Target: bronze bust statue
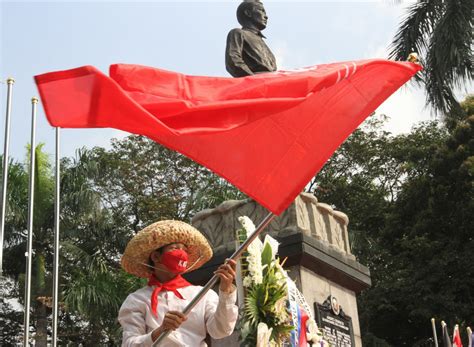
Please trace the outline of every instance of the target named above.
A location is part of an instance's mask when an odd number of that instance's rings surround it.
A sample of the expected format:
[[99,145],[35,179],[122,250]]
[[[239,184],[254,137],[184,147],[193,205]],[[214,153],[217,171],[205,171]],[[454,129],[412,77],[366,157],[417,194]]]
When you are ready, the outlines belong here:
[[234,77],[241,77],[260,73],[277,71],[276,63],[274,55],[264,41],[265,36],[260,32],[266,28],[268,18],[263,5],[259,0],[248,0],[241,3],[237,10],[237,18],[242,27],[241,29],[237,28],[230,31],[227,37],[226,54],[226,70]]

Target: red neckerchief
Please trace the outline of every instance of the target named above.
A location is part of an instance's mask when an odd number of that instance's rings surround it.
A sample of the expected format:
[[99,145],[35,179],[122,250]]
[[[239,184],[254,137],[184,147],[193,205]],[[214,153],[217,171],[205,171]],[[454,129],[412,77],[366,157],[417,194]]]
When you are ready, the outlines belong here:
[[150,286],[156,286],[151,296],[151,305],[153,314],[157,317],[158,294],[163,290],[166,291],[170,291],[174,293],[179,299],[184,299],[180,293],[176,289],[190,286],[191,284],[179,275],[167,282],[163,283],[159,282],[153,274],[149,279],[148,284]]

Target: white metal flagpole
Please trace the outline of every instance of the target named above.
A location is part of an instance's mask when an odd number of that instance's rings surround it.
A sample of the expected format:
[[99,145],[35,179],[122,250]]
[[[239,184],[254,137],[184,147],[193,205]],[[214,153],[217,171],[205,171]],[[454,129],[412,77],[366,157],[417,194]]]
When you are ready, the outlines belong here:
[[58,308],[59,279],[59,243],[60,221],[60,163],[59,159],[60,153],[60,128],[56,127],[56,143],[55,166],[55,215],[54,242],[54,251],[53,274],[53,301],[52,324],[52,346],[56,347],[57,345]]
[[472,347],[473,345],[473,335],[472,331],[470,327],[467,327],[468,341],[468,347]]
[[34,97],[31,99],[32,105],[32,112],[31,135],[30,149],[29,188],[28,223],[28,229],[27,227],[28,234],[26,256],[27,263],[26,268],[25,291],[24,333],[23,346],[25,347],[29,346],[29,330],[31,289],[31,275],[32,261],[33,223],[34,192],[35,168],[35,142],[36,120],[36,113],[38,101],[38,98]]
[[10,127],[11,102],[12,98],[12,91],[14,82],[15,82],[13,78],[8,78],[7,83],[8,87],[7,92],[6,117],[5,122],[5,135],[4,142],[3,165],[2,192],[1,212],[0,217],[0,277],[2,277],[3,271],[3,254],[4,232],[6,204],[7,188],[9,159],[9,149]]
[[431,320],[433,333],[434,343],[435,347],[438,347],[438,341],[436,329],[435,324],[435,320],[433,317]]

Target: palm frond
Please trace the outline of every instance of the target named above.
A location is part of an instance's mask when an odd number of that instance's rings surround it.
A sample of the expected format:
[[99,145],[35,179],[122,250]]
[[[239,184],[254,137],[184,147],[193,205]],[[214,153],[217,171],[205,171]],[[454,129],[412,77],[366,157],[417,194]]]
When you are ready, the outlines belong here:
[[422,82],[425,86],[427,95],[426,104],[432,106],[435,112],[440,112],[444,115],[450,113],[458,115],[463,112],[454,94],[455,88],[463,87],[473,79],[473,57],[472,50],[473,44],[474,2],[461,0],[419,0],[408,8],[408,13],[401,25],[390,47],[389,57],[398,60],[405,60],[410,52],[415,52],[419,54],[421,63],[425,68],[423,72],[417,75],[416,82]]
[[102,258],[101,254],[97,252],[90,254],[83,249],[71,242],[66,241],[61,243],[61,247],[66,257],[71,257],[69,258],[74,259],[74,263],[81,268],[81,271],[85,271],[91,274],[97,275],[101,274],[105,274],[109,272],[108,264],[106,260]]
[[433,105],[436,111],[440,111],[446,114],[455,107],[459,105],[454,96],[453,90],[457,87],[463,86],[468,80],[472,80],[473,76],[473,68],[472,64],[473,56],[472,52],[473,32],[473,13],[474,5],[472,1],[451,0],[446,2],[445,12],[443,16],[437,23],[432,34],[430,44],[427,52],[426,63],[426,77],[427,103]]
[[117,292],[113,275],[111,273],[95,274],[87,274],[83,273],[81,276],[75,276],[73,283],[73,285],[69,285],[63,294],[64,301],[68,310],[73,310],[83,315],[91,316],[95,313],[100,315],[100,313],[111,310],[115,312],[117,311],[123,299]]
[[408,8],[408,13],[400,26],[390,47],[389,58],[397,60],[406,60],[408,56],[411,52],[418,52],[420,55],[427,50],[427,38],[432,31],[442,12],[443,2],[442,0],[423,0],[415,3]]

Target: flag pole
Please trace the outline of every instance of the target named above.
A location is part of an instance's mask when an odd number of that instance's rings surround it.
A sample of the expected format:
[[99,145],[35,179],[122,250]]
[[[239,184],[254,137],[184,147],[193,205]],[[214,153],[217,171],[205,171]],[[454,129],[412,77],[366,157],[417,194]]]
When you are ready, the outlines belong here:
[[[237,296],[237,301],[238,307],[242,307],[244,303],[244,297],[243,280],[242,263],[241,259],[238,259],[236,265],[236,275],[235,280],[236,284]],[[240,245],[240,240],[239,235],[237,232],[236,234],[235,248],[236,250],[238,249]]]
[[28,227],[27,251],[26,252],[27,261],[26,270],[25,293],[24,331],[23,347],[29,346],[29,330],[30,310],[31,288],[31,275],[32,261],[33,223],[34,190],[35,168],[35,142],[36,120],[36,115],[38,98],[34,97],[31,99],[32,105],[31,141],[30,144],[30,170],[29,184]]
[[433,335],[435,347],[438,347],[438,342],[436,329],[435,324],[435,320],[433,317],[431,320],[432,325]]
[[12,101],[12,91],[15,80],[11,77],[7,79],[7,101],[6,108],[5,131],[4,143],[3,164],[2,193],[2,198],[0,220],[0,278],[3,274],[3,255],[4,233],[5,216],[6,206],[7,187],[8,175],[8,169],[9,163],[8,159],[9,155],[10,129],[11,101]]
[[[247,239],[232,255],[229,259],[233,260],[237,260],[247,248],[253,240],[255,240],[264,229],[276,216],[276,215],[270,212],[263,220],[256,229]],[[216,284],[219,278],[217,275],[214,275],[201,290],[185,308],[184,307],[183,314],[188,315],[189,313],[197,304],[212,287]],[[167,330],[160,334],[157,339],[153,342],[152,347],[158,346],[161,341],[169,335],[171,331]]]
[[467,327],[468,340],[468,347],[472,347],[473,345],[473,338],[472,331],[470,327]]
[[55,166],[55,217],[54,240],[54,251],[53,274],[53,296],[52,329],[52,347],[57,347],[58,309],[59,275],[59,242],[60,220],[59,216],[60,210],[60,162],[59,158],[60,154],[59,152],[60,148],[60,128],[56,126],[56,143]]
[[441,324],[442,328],[443,344],[445,346],[451,346],[452,344],[452,342],[450,338],[449,333],[447,326],[447,325],[442,319]]

